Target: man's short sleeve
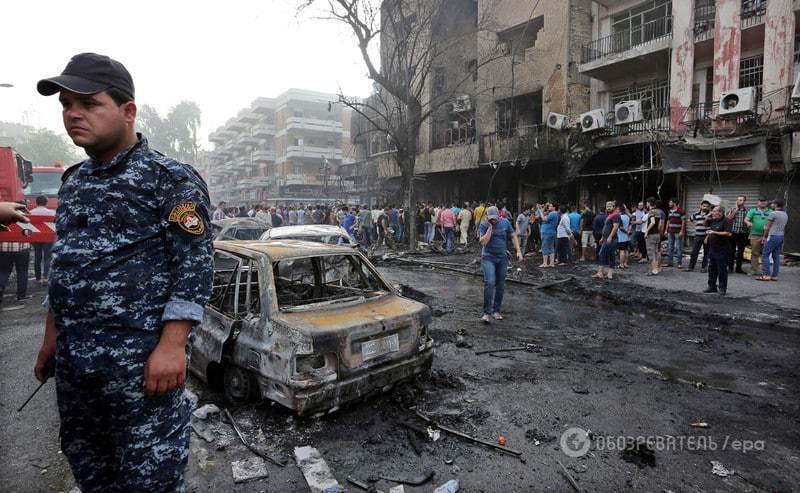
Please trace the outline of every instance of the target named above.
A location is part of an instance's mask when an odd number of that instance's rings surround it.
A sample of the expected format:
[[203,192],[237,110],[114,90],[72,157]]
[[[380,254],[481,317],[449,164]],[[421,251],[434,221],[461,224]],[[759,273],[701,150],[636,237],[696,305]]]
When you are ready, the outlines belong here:
[[213,275],[213,245],[209,217],[209,198],[205,184],[199,176],[191,170],[181,169],[181,163],[175,163],[167,167],[167,174],[162,181],[160,189],[161,201],[161,217],[162,225],[166,231],[166,241],[170,262],[172,285],[170,297],[162,316],[162,321],[175,320],[188,320],[198,323],[202,321],[204,307],[210,295]]

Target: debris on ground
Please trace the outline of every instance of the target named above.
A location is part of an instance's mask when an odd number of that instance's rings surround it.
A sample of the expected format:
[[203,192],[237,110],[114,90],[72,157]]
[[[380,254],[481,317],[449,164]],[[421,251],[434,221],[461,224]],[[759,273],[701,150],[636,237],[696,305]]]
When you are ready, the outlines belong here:
[[621,451],[621,458],[626,461],[633,463],[642,468],[646,466],[655,467],[656,463],[655,452],[649,445],[645,443],[636,442],[628,445],[625,449]]
[[454,493],[458,491],[460,487],[460,481],[457,479],[452,479],[447,482],[441,485],[434,490],[434,493]]
[[294,448],[295,459],[298,466],[301,470],[312,493],[322,493],[335,489],[342,490],[342,487],[333,475],[329,467],[316,448],[309,446],[303,446]]
[[686,339],[685,342],[693,343],[696,344],[704,344],[708,341],[702,338],[693,338],[691,339]]
[[240,483],[252,480],[267,478],[269,474],[267,467],[266,461],[260,457],[255,456],[243,460],[231,462],[231,466],[234,483]]
[[206,442],[211,443],[215,441],[216,435],[213,429],[205,422],[194,419],[192,419],[190,424],[193,431],[201,438]]
[[434,442],[438,441],[439,440],[441,435],[440,431],[431,427],[428,427],[426,431],[430,439]]
[[710,428],[710,425],[706,422],[694,422],[689,424],[691,425],[689,426],[696,428]]
[[735,475],[735,470],[724,467],[722,463],[718,461],[710,461],[712,468],[712,474],[721,477],[727,477]]
[[487,446],[496,450],[499,450],[514,455],[518,456],[522,455],[522,452],[498,445],[489,441],[480,439],[446,426],[434,422],[428,417],[417,411],[415,411],[417,416],[421,419],[425,421],[430,425],[436,427],[437,429],[468,440],[475,443]]
[[419,486],[424,484],[431,480],[435,476],[435,471],[432,469],[426,469],[417,475],[412,477],[396,477],[380,475],[380,479],[397,483],[405,484],[413,486]]
[[574,393],[579,394],[589,394],[589,389],[583,386],[573,386],[572,389]]
[[388,493],[405,493],[405,490],[403,485],[401,484],[402,485],[398,485],[391,488],[390,489]]
[[577,482],[568,471],[560,461],[557,461],[558,465],[559,465],[562,472],[570,484],[577,493],[583,493]]
[[224,412],[239,439],[245,447],[258,456],[271,462],[276,465],[283,467],[286,465],[285,461],[278,460],[270,456],[266,453],[256,448],[248,442],[245,439],[228,409],[225,409]]
[[537,446],[541,443],[545,443],[552,442],[556,440],[555,436],[544,433],[535,428],[526,431],[525,436],[528,440],[532,442]]
[[536,345],[530,343],[526,343],[525,345],[519,346],[510,347],[494,349],[477,351],[473,354],[479,355],[491,353],[510,352],[519,351],[534,352]]
[[346,479],[348,483],[349,483],[365,491],[373,493],[384,493],[380,490],[379,490],[365,482],[351,476],[348,476]]
[[202,420],[206,420],[210,416],[217,415],[222,412],[219,407],[212,403],[210,403],[196,409],[192,413],[194,417]]

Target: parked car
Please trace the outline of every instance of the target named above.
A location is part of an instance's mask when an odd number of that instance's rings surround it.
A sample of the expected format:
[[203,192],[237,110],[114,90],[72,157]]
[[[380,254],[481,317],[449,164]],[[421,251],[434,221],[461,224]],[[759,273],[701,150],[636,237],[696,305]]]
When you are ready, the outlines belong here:
[[293,240],[215,242],[213,290],[203,323],[194,329],[194,343],[191,364],[191,371],[212,386],[221,386],[228,400],[239,403],[256,397],[272,400],[303,415],[335,410],[345,403],[389,388],[399,381],[429,372],[433,356],[433,340],[427,335],[432,313],[426,305],[403,297],[381,276],[363,254],[353,248]]
[[263,233],[270,228],[262,222],[251,218],[230,218],[212,221],[212,232],[215,240],[258,240]]
[[331,225],[315,225],[296,225],[277,228],[273,228],[263,233],[260,238],[261,240],[286,239],[295,239],[335,245],[339,244],[343,244],[357,247],[358,245],[343,227]]

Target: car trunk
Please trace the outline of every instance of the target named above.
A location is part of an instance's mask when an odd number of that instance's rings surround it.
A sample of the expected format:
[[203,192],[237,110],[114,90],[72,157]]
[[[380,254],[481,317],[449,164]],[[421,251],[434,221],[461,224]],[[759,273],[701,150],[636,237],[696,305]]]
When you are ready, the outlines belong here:
[[422,324],[425,320],[425,307],[393,294],[388,294],[376,299],[371,299],[356,305],[329,308],[291,313],[284,312],[279,315],[280,320],[287,325],[300,331],[312,338],[314,353],[335,353],[339,361],[339,379],[345,378],[359,372],[388,362],[415,354],[419,349],[419,334]]

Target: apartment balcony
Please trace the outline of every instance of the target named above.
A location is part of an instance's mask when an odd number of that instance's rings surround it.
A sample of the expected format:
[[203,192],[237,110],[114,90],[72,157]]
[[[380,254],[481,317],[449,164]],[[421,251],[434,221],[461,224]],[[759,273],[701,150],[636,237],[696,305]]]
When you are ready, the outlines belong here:
[[209,141],[217,145],[222,145],[226,143],[231,140],[235,136],[235,132],[222,128],[224,129],[219,129],[209,134]]
[[246,130],[249,126],[249,124],[243,121],[239,118],[232,118],[227,121],[225,126],[227,130],[231,131],[237,136],[242,132]]
[[238,138],[237,142],[246,146],[256,146],[261,143],[261,139],[249,133],[244,133]]
[[564,137],[562,133],[542,125],[533,125],[531,126],[522,126],[485,135],[481,137],[482,150],[481,162],[497,162],[520,161],[524,162],[549,161],[562,159],[566,150]]
[[259,124],[252,126],[251,132],[254,137],[263,138],[269,138],[274,136],[276,132],[274,124],[259,123]]
[[335,134],[340,135],[343,131],[343,127],[341,122],[334,120],[326,120],[304,117],[291,117],[286,120],[284,128],[278,133],[281,135],[289,131],[310,132],[321,134]]
[[275,100],[268,98],[259,97],[252,103],[251,108],[255,113],[262,115],[266,115],[274,113],[275,109]]
[[343,156],[341,149],[333,147],[323,147],[301,145],[287,146],[283,160],[295,158],[312,158],[319,159],[326,158],[330,160],[341,160]]
[[741,29],[743,30],[763,24],[765,19],[767,0],[742,0],[741,14]]
[[668,66],[672,34],[672,16],[666,16],[643,24],[634,29],[620,31],[585,44],[582,48],[582,62],[579,68],[580,73],[602,80],[607,80],[618,78],[620,74],[640,72],[655,69],[660,66]]
[[627,143],[656,140],[656,135],[671,132],[671,110],[669,106],[653,108],[642,108],[642,118],[638,121],[623,125],[615,125],[615,114],[612,108],[606,115],[606,124],[605,128],[582,134],[583,137],[595,140],[621,138],[615,141],[611,141],[610,144],[619,143]]
[[237,114],[237,118],[244,123],[248,125],[252,125],[258,123],[262,119],[263,115],[260,114],[249,108],[245,108]]
[[254,163],[264,163],[275,162],[276,156],[274,150],[257,150],[252,152],[252,159]]

